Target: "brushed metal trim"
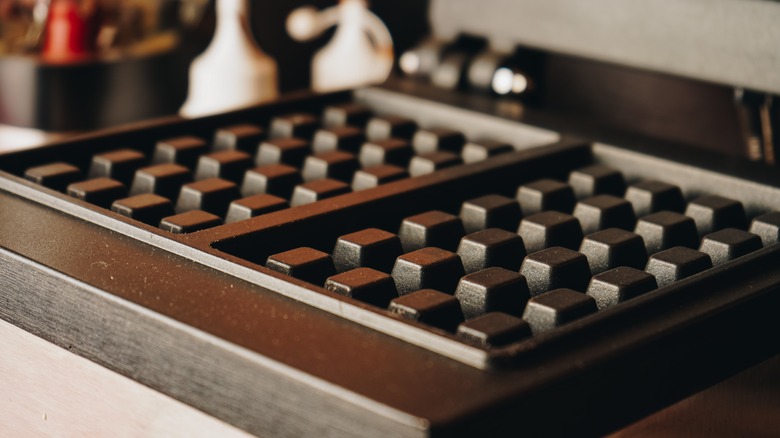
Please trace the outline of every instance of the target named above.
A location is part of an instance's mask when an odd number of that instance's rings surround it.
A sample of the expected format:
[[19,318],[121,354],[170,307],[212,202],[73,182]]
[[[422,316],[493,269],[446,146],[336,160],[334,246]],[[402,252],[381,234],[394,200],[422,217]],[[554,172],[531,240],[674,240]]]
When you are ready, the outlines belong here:
[[[562,137],[558,132],[526,124],[516,120],[510,120],[472,110],[461,108],[408,94],[403,94],[396,91],[373,87],[355,90],[354,95],[356,101],[368,106],[380,114],[405,114],[415,119],[418,124],[425,128],[441,126],[456,126],[469,139],[488,138],[494,140],[506,142],[514,146],[517,151],[545,145],[559,141]],[[517,111],[523,112],[521,108],[517,106]]]
[[321,435],[326,436],[425,436],[428,425],[427,421],[410,415],[248,350],[98,289],[0,248],[0,318],[32,333],[253,434],[281,436]]
[[3,377],[3,396],[0,400],[0,436],[31,436],[155,436],[248,438],[249,434],[165,395],[44,340],[0,319],[0,337],[3,341],[3,349],[0,355],[0,373]]

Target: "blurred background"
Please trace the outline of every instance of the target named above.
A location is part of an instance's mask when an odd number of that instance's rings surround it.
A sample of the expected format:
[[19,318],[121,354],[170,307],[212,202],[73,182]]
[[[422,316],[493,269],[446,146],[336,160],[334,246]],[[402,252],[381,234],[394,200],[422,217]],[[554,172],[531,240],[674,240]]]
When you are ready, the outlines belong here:
[[[16,127],[35,128],[51,132],[84,131],[176,113],[186,97],[189,65],[193,58],[207,47],[215,28],[215,13],[213,0],[25,0],[0,0],[0,124]],[[307,4],[320,9],[337,4],[332,0],[290,0],[286,1],[251,1],[251,28],[257,42],[278,63],[280,92],[307,88],[310,82],[312,56],[333,36],[331,29],[309,42],[294,41],[285,30],[285,20],[292,10]],[[370,9],[384,20],[392,35],[398,51],[407,49],[428,32],[428,2],[416,0],[370,1]],[[63,33],[50,25],[55,20],[71,26],[82,26],[90,45],[61,43]],[[83,23],[74,23],[76,11],[85,19]],[[44,32],[48,18],[50,30]],[[51,42],[59,36],[59,42]]]
[[[623,133],[674,142],[775,164],[780,148],[780,97],[746,88],[741,84],[674,75],[676,65],[670,56],[663,68],[650,68],[676,47],[662,44],[665,38],[682,38],[689,43],[683,58],[705,66],[708,58],[687,57],[691,47],[719,54],[730,65],[754,65],[743,60],[773,58],[760,53],[749,59],[752,47],[737,42],[759,40],[735,18],[727,40],[738,46],[723,51],[707,32],[698,35],[679,13],[665,14],[677,4],[646,6],[641,2],[626,3],[615,17],[590,4],[575,12],[564,2],[541,5],[540,0],[508,1],[493,0],[485,7],[480,1],[368,0],[369,9],[385,23],[393,39],[396,61],[406,53],[432,52],[419,44],[433,35],[439,71],[454,70],[454,81],[439,81],[431,75],[423,77],[396,70],[390,83],[407,82],[401,91],[414,94],[427,94],[426,87],[432,85],[443,93],[425,95],[440,100],[468,98],[470,107],[544,126],[550,113],[568,123],[549,127],[604,141],[620,142],[623,138],[603,136]],[[69,135],[178,113],[187,95],[190,63],[208,46],[216,27],[215,0],[0,0],[0,150],[31,146]],[[335,0],[248,1],[251,32],[258,45],[277,62],[279,91],[285,93],[310,87],[313,56],[334,36],[334,27],[305,42],[292,39],[285,24],[291,12],[305,5],[319,10],[340,4]],[[476,89],[465,83],[465,70],[484,62],[495,81],[493,59],[522,59],[521,74],[505,78],[509,91],[520,78],[531,92],[503,95],[494,90]],[[590,44],[606,34],[623,33],[637,23],[648,25],[641,30],[658,51],[648,54],[620,38],[611,42],[630,49],[622,55],[642,62],[611,62],[611,45]],[[509,36],[510,43],[500,54],[486,41]],[[571,48],[554,41],[532,40],[540,36],[569,38]],[[550,24],[533,13],[540,8],[553,15]],[[643,16],[648,10],[659,13],[650,25]],[[713,24],[717,14],[700,23],[705,27]],[[743,3],[733,11],[750,11]],[[601,52],[601,58],[586,55]],[[476,18],[474,10],[485,10]],[[706,73],[718,69],[699,68]],[[763,7],[759,1],[748,6]],[[734,32],[744,30],[742,38]]]

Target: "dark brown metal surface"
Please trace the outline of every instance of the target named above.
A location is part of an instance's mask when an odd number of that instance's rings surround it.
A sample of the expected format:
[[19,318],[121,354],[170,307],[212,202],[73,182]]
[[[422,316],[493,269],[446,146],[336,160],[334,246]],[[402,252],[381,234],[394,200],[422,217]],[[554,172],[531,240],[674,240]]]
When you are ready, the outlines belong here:
[[[433,204],[452,211],[460,202],[435,195],[444,190],[475,196],[481,186],[508,187],[543,176],[554,166],[562,174],[593,159],[591,147],[576,143],[565,143],[528,150],[349,195],[178,238],[109,213],[47,192],[17,178],[4,176],[0,198],[0,239],[5,259],[0,298],[2,317],[214,415],[255,433],[342,432],[350,425],[375,425],[374,434],[396,430],[408,434],[597,434],[610,431],[772,355],[778,347],[757,334],[777,332],[779,323],[773,314],[780,302],[780,279],[772,268],[780,261],[780,246],[769,247],[648,296],[643,296],[505,350],[492,359],[512,366],[503,371],[479,369],[441,355],[443,348],[454,348],[450,355],[478,353],[441,334],[406,325],[331,292],[274,274],[258,265],[267,254],[305,244],[329,250],[337,237],[351,230],[344,222],[359,219],[364,226],[386,226]],[[302,107],[313,108],[349,97],[344,93],[197,121],[149,124],[148,130],[105,134],[27,154],[4,156],[2,167],[19,175],[26,167],[57,158],[66,150],[85,165],[92,151],[109,149],[119,139],[150,152],[153,140],[193,132],[204,136],[216,125]],[[182,323],[222,341],[207,351],[197,388],[178,386],[192,366],[174,352],[208,343],[194,335],[177,337]],[[87,313],[77,307],[86,296],[109,302],[118,309],[168,317],[153,324],[141,318],[123,325],[107,325],[103,313]],[[245,408],[233,408],[237,400],[254,400],[266,394],[280,400],[279,405],[263,404],[248,417]],[[126,332],[154,335],[167,332],[173,349],[168,351],[146,338],[125,337]],[[258,389],[250,384],[253,372],[267,380],[281,377],[279,386]],[[307,413],[290,407],[303,397],[322,407]],[[141,361],[127,359],[139,348],[153,347],[156,354]],[[233,365],[237,357],[258,362],[248,369]],[[231,378],[233,393],[218,390],[222,378]],[[424,349],[402,340],[421,334]],[[567,422],[548,422],[550,411],[566,416]],[[53,286],[66,277],[62,293]],[[170,375],[169,368],[184,370]]]

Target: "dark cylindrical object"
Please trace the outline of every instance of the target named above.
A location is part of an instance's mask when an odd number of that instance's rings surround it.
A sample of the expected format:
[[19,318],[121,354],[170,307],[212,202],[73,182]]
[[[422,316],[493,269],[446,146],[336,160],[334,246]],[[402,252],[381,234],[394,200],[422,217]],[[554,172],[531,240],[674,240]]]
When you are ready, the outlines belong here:
[[38,58],[22,56],[11,56],[0,58],[0,123],[55,132],[91,130],[123,123],[176,113],[186,96],[188,61],[187,56],[178,50],[150,56],[108,61],[97,61],[68,64],[44,64]]

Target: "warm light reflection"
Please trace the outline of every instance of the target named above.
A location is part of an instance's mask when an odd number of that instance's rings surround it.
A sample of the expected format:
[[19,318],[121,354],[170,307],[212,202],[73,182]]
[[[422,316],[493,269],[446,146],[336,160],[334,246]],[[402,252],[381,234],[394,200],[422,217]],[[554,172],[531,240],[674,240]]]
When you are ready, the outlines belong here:
[[497,94],[504,95],[511,93],[516,94],[521,94],[528,88],[528,80],[524,75],[509,68],[505,67],[500,67],[494,74],[492,82],[492,88]]
[[415,74],[420,71],[421,62],[420,57],[416,53],[410,52],[406,52],[400,57],[399,61],[399,65],[401,69],[404,73],[410,75]]

